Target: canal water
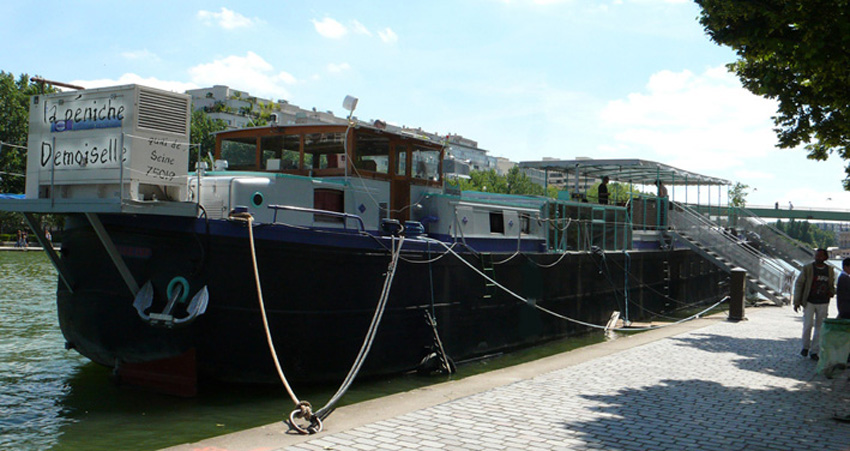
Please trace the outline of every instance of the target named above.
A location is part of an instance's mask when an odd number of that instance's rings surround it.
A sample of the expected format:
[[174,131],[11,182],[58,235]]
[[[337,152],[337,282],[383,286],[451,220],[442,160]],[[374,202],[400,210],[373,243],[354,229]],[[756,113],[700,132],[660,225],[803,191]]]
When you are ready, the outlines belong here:
[[[0,252],[0,449],[111,450],[149,450],[194,441],[282,420],[292,409],[292,403],[281,386],[253,387],[225,385],[204,385],[198,397],[187,399],[155,394],[139,389],[120,387],[113,383],[110,369],[92,363],[75,352],[64,350],[64,340],[58,326],[55,305],[56,273],[43,251]],[[547,346],[459,365],[459,373],[450,377],[455,379],[531,360],[604,340],[604,334],[600,332],[555,343]],[[382,396],[448,380],[448,376],[423,376],[412,374],[384,380],[356,383],[343,399],[342,405]],[[316,406],[324,405],[337,387],[322,389],[295,386],[296,393]],[[326,421],[333,422],[333,414]]]

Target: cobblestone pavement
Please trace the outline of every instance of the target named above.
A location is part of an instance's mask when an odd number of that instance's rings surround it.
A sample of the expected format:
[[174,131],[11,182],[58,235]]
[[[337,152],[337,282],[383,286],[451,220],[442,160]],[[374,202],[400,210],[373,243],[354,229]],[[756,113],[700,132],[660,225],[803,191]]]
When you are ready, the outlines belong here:
[[293,450],[596,450],[850,450],[850,425],[833,419],[833,415],[850,415],[850,370],[838,373],[832,380],[816,374],[816,362],[800,356],[801,317],[789,308],[766,307],[747,310],[748,321],[738,323],[722,322],[663,339],[459,399],[337,433],[324,433],[311,440],[282,449]]

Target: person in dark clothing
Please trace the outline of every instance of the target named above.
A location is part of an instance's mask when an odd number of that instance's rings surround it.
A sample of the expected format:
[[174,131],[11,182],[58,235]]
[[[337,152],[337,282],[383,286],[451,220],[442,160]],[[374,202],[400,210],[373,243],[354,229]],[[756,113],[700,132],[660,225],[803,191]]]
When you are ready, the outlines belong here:
[[794,311],[798,312],[802,306],[804,313],[801,356],[810,356],[813,360],[819,360],[820,334],[822,325],[827,316],[829,301],[835,293],[835,278],[833,268],[826,263],[829,257],[826,249],[816,249],[814,262],[803,267],[795,283],[794,302]]
[[843,270],[839,276],[837,283],[836,296],[839,319],[850,319],[850,258],[845,258],[842,263]]
[[598,203],[602,205],[607,205],[609,201],[609,197],[608,186],[609,178],[608,176],[604,176],[598,188]]

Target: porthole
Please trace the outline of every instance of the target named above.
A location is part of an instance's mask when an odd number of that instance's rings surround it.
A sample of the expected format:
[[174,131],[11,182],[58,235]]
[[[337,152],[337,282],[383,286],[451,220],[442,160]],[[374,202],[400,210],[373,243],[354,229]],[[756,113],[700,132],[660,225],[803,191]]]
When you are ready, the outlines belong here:
[[252,195],[251,199],[252,203],[255,207],[259,207],[263,204],[264,198],[263,194],[259,192],[256,192]]

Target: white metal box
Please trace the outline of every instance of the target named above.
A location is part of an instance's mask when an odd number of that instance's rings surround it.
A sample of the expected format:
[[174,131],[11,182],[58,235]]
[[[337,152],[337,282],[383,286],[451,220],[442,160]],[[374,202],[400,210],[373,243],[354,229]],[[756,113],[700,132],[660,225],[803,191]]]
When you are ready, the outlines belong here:
[[137,85],[112,87],[32,96],[30,106],[26,191],[26,199],[98,199],[161,200],[186,201],[187,195],[191,101],[190,96]]

